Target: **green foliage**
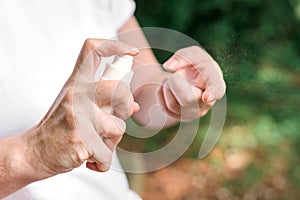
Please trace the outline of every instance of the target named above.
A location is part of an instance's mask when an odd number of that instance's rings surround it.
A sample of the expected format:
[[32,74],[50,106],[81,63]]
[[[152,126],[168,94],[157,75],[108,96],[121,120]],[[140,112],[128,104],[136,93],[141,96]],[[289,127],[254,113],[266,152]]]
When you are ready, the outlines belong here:
[[[288,178],[291,192],[286,192],[286,196],[282,195],[282,199],[294,199],[293,193],[298,194],[296,187],[300,185],[299,163],[300,151],[300,46],[300,0],[283,0],[279,1],[261,0],[137,0],[137,7],[136,16],[143,27],[149,26],[170,28],[184,33],[198,41],[219,63],[223,71],[227,86],[228,111],[225,130],[219,144],[225,151],[229,148],[238,149],[248,149],[255,153],[259,152],[260,157],[254,156],[248,170],[240,180],[243,184],[236,184],[227,179],[227,183],[237,190],[241,188],[245,190],[252,185],[259,184],[269,175],[278,172],[273,161],[278,157],[278,161],[288,166],[286,170],[279,173]],[[157,55],[162,62],[167,56],[158,52]],[[235,191],[239,194],[244,191]]]
[[[245,121],[261,113],[271,115],[278,122],[283,120],[292,116],[299,116],[300,88],[300,21],[298,17],[298,8],[300,4],[298,0],[284,0],[280,1],[262,0],[205,0],[201,1],[197,0],[175,0],[177,1],[166,0],[162,1],[158,0],[146,1],[138,0],[136,15],[142,26],[153,26],[164,27],[174,29],[184,33],[192,37],[196,40],[211,53],[221,66],[223,70],[228,89],[227,92],[230,112],[228,118],[237,121],[243,121],[243,117],[234,113],[239,112],[237,107],[240,106],[245,110]],[[248,116],[249,112],[252,112],[253,116]],[[158,52],[158,57],[163,56]]]

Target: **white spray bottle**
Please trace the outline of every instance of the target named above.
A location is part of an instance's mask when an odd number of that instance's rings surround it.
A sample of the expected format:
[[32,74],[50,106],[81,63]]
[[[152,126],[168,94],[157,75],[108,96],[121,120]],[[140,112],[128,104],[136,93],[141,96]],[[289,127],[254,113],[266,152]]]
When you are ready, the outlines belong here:
[[[119,55],[121,56],[116,56],[113,62],[107,64],[106,69],[103,74],[102,77],[103,80],[121,80],[123,81],[129,86],[133,76],[133,71],[131,70],[133,63],[133,56],[127,55]],[[104,106],[106,107],[101,107],[101,109],[109,113],[111,113],[111,107],[109,106]]]

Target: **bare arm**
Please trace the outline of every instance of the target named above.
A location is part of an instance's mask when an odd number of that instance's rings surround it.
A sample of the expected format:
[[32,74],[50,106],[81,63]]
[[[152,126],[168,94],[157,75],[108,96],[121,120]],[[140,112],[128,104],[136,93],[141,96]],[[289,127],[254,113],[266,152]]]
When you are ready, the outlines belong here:
[[36,165],[31,159],[28,153],[29,148],[27,147],[27,143],[25,142],[26,138],[24,134],[20,135],[3,139],[0,140],[0,195],[0,199],[21,188],[27,185],[32,182],[39,180],[38,177],[43,174],[39,174],[40,170],[35,169]]
[[[155,116],[166,116],[166,121],[164,126],[169,126],[179,121],[190,121],[206,114],[213,104],[225,94],[225,83],[223,79],[222,73],[218,65],[206,51],[196,46],[188,47],[177,51],[164,65],[174,73],[169,73],[162,70],[161,66],[157,61],[135,17],[133,17],[119,30],[119,39],[138,48],[140,52],[136,59],[134,66],[134,70],[135,74],[131,85],[135,99],[142,108],[133,116],[142,124],[154,128],[161,128],[161,117]],[[155,105],[160,105],[161,110]]]
[[[157,94],[161,88],[162,83],[170,74],[162,70],[160,65],[154,55],[135,17],[133,17],[119,30],[119,38],[121,41],[134,46],[140,50],[139,54],[135,58],[135,62],[133,66],[134,72],[134,76],[132,81],[131,88],[134,93],[134,97],[136,102],[141,105],[140,110],[133,116],[143,125],[147,125],[147,127],[160,128],[161,122],[159,121],[155,121],[156,118],[155,115],[163,115],[167,114],[166,112],[157,110],[153,114],[152,116],[149,116],[149,112],[152,106],[161,104],[158,98],[161,96]],[[166,123],[165,126],[168,126],[178,122],[178,119],[174,118],[170,115],[167,115]]]
[[[126,126],[123,120],[131,115],[137,110],[130,91],[127,86],[115,81],[106,81],[94,82],[94,74],[100,62],[102,56],[120,55],[126,53],[134,56],[139,52],[131,50],[134,48],[118,41],[114,41],[95,39],[88,39],[84,43],[73,72],[69,78],[46,115],[38,124],[25,132],[16,136],[0,139],[0,199],[33,182],[57,175],[57,174],[67,172],[81,165],[88,160],[86,167],[92,170],[101,172],[109,169],[114,149],[121,139]],[[116,116],[103,112],[98,106],[111,105]]]

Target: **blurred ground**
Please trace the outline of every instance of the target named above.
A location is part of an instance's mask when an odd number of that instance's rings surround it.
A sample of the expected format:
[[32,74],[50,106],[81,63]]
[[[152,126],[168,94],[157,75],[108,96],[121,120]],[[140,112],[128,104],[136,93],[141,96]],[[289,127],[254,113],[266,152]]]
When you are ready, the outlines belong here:
[[[142,195],[145,200],[250,200],[298,200],[300,197],[300,160],[295,148],[289,137],[275,135],[280,126],[273,121],[273,123],[269,117],[259,116],[254,119],[255,124],[242,125],[228,126],[224,129],[222,134],[217,144],[211,153],[203,159],[197,159],[197,153],[201,144],[201,136],[205,129],[202,130],[193,144],[181,158],[167,167],[157,171],[138,175],[134,174],[128,174],[132,188]],[[135,141],[127,141],[126,136],[121,144],[129,148],[135,146]],[[204,118],[203,127],[206,123]]]
[[[253,181],[257,177],[252,177],[252,180],[245,180],[245,177],[251,179],[251,170],[253,152],[244,151],[236,152],[225,156],[221,149],[216,148],[210,156],[217,160],[197,160],[184,158],[176,162],[168,167],[158,171],[142,175],[138,175],[139,179],[133,176],[131,180],[136,182],[131,182],[143,197],[146,200],[222,200],[261,200],[299,199],[300,193],[296,188],[290,187],[293,185],[288,178],[286,173],[289,167],[289,163],[277,163],[273,168],[258,181]],[[210,162],[223,162],[213,166]],[[245,181],[248,182],[245,186]]]
[[[209,117],[205,117],[201,122],[198,135],[189,150],[176,162],[162,170],[137,176],[129,175],[132,184],[146,200],[192,200],[196,199],[203,200],[296,200],[300,199],[300,70],[300,0],[283,0],[279,1],[265,0],[213,0],[209,1],[189,0],[154,0],[150,1],[142,0],[137,0],[137,6],[136,15],[142,26],[172,28],[197,40],[218,62],[222,68],[227,86],[227,114],[224,130],[215,148],[208,156],[201,160],[197,159],[197,154],[207,127]],[[171,140],[176,130],[170,129],[149,141],[137,141],[124,138],[123,145],[127,148],[134,148],[134,151],[147,152],[160,148]],[[154,52],[162,64],[170,55],[158,51]]]

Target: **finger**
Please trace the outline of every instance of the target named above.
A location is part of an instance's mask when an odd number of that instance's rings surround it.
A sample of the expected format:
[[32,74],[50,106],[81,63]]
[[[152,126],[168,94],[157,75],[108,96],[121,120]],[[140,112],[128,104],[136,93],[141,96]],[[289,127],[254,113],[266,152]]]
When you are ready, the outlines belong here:
[[165,69],[169,70],[176,71],[179,69],[181,69],[188,66],[192,66],[198,63],[199,62],[205,62],[208,60],[213,60],[211,57],[205,50],[198,46],[193,46],[189,47],[183,48],[175,52],[173,56],[166,61],[163,65]]
[[[174,80],[173,80],[171,84],[172,84],[172,90],[170,89],[169,82],[171,81],[168,81],[164,84],[163,89],[163,93],[166,107],[172,112],[178,115],[180,115],[181,112],[181,106],[182,106],[188,107],[190,103],[195,104],[195,102],[201,100],[202,91],[199,88],[192,86],[185,85],[186,88],[191,88],[191,92],[188,93],[188,90],[182,88],[181,84],[176,84]],[[190,101],[186,97],[188,96],[192,96]],[[179,100],[181,103],[181,105],[180,107],[180,105]],[[177,81],[179,82],[180,81],[176,80]],[[176,94],[180,93],[179,94],[179,95]]]
[[109,80],[102,80],[98,82],[98,83],[96,95],[96,100],[100,108],[101,107],[105,106],[109,106],[113,107],[111,113],[116,116],[124,120],[131,116],[131,115],[139,110],[139,105],[135,102],[134,101],[132,94],[128,85],[121,81]]
[[181,49],[174,54],[169,60],[165,62],[164,67],[169,70],[176,71],[188,67],[195,67],[199,74],[204,80],[206,84],[206,88],[207,92],[205,94],[204,101],[211,101],[222,98],[224,96],[226,88],[225,81],[224,83],[222,72],[219,66],[211,57],[206,51],[199,47],[195,46]]
[[140,107],[138,103],[134,102],[134,106],[133,104],[134,108],[134,110],[133,114],[138,112],[140,109]]
[[[203,102],[212,102],[212,101],[221,99],[225,94],[226,90],[226,86],[225,82],[223,78],[222,72],[221,72],[219,67],[217,67],[217,69],[219,72],[219,76],[217,76],[214,78],[208,79],[207,82],[207,87],[203,93],[203,97],[202,98]],[[214,65],[218,65],[215,61],[214,64]]]
[[100,172],[104,172],[109,170],[111,162],[111,159],[109,163],[103,163],[99,162],[93,157],[89,159],[91,160],[87,162],[86,163],[86,167],[94,171]]
[[74,70],[71,77],[74,78],[80,78],[84,79],[93,80],[95,74],[100,63],[101,59],[101,57],[109,57],[107,56],[126,54],[134,56],[138,54],[138,50],[135,48],[119,41],[114,40],[92,39],[87,39],[84,43],[80,53],[77,60]]
[[[80,136],[86,148],[92,155],[90,159],[89,157],[89,162],[90,160],[94,161],[95,165],[97,165],[98,170],[96,171],[104,171],[108,170],[109,167],[111,162],[112,156],[112,151],[106,144],[99,135],[97,131],[95,129],[91,129],[89,125],[85,124],[85,134],[82,133],[82,130]],[[77,123],[77,127],[80,126]]]
[[95,84],[97,84],[95,99],[99,107],[110,106],[111,106],[111,104],[113,92],[117,86],[118,82],[119,81],[113,80],[101,80]]
[[176,71],[183,68],[187,67],[191,65],[192,64],[188,62],[182,58],[178,55],[173,55],[171,58],[166,61],[163,65],[164,69],[168,71]]
[[170,88],[168,81],[166,81],[163,86],[162,89],[164,102],[166,106],[166,107],[171,114],[173,115],[175,114],[177,118],[178,117],[180,116],[180,105],[175,97],[171,91]]
[[199,94],[197,94],[197,90],[202,93],[202,89],[204,91],[201,98],[198,99],[204,102],[212,102],[214,101],[222,98],[224,94],[220,92],[220,89],[218,88],[222,88],[225,84],[223,80],[220,80],[222,82],[218,82],[219,80],[216,80],[216,82],[214,84],[207,88],[205,81],[202,76],[198,73],[197,69],[196,69],[192,67],[188,67],[180,69],[177,72],[179,73],[188,80],[188,81],[192,86],[196,86],[198,88],[192,87],[193,90],[194,88],[194,94],[197,96],[199,96]]
[[95,110],[97,117],[97,121],[100,122],[101,126],[98,126],[96,121],[93,125],[97,131],[97,136],[99,137],[88,138],[84,135],[86,141],[88,139],[88,141],[84,143],[87,144],[87,148],[92,152],[92,156],[86,164],[86,167],[92,170],[101,172],[106,171],[110,168],[112,158],[112,154],[116,146],[120,141],[123,134],[125,132],[126,126],[125,122],[122,120],[106,113],[102,111],[96,106]]
[[[99,124],[103,124],[110,120],[112,121],[113,116],[105,116],[109,115],[100,110],[97,105],[93,104],[92,100],[86,98],[85,102],[86,101],[90,101],[91,109],[86,109],[87,106],[81,108],[77,108],[74,112],[76,116],[76,128],[79,135],[83,143],[88,151],[91,155],[91,157],[97,165],[99,169],[107,170],[107,167],[100,168],[101,165],[109,166],[111,161],[112,152],[114,147],[109,145],[103,140],[101,136],[105,137],[104,136],[107,131],[101,127]],[[126,123],[122,122],[118,123],[120,132],[124,132],[125,128],[121,127],[120,123]],[[105,126],[110,126],[111,122],[107,122],[109,124]],[[104,116],[99,120],[99,116]],[[87,103],[83,105],[88,105]],[[118,120],[113,120],[116,121]]]
[[125,54],[133,56],[136,56],[139,52],[140,51],[136,48],[132,46],[117,40],[102,40],[95,48],[95,50],[100,56],[107,57],[115,55],[121,55]]
[[184,67],[186,68],[179,69],[175,72],[177,72],[183,76],[192,86],[195,86],[202,90],[205,90],[206,85],[205,81],[201,75],[202,74],[199,74],[197,69],[193,67]]
[[[199,96],[195,96],[191,86],[185,78],[178,73],[177,72],[170,76],[169,81],[169,85],[170,89],[180,105],[184,107],[185,106],[187,106],[191,104],[197,103],[198,101]],[[197,89],[196,95],[199,95],[199,93]],[[196,89],[193,90],[196,91]]]
[[190,85],[180,74],[176,72],[169,79],[165,84],[163,88],[163,93],[165,101],[165,104],[169,112],[170,111],[174,116],[172,117],[175,117],[183,121],[187,122],[199,117],[200,113],[198,102],[201,96],[202,92],[199,88]]
[[[107,165],[110,163],[111,159],[112,150],[105,144],[100,136],[102,132],[98,125],[97,119],[96,117],[101,114],[102,114],[100,109],[95,105],[93,105],[91,110],[82,108],[83,109],[75,109],[74,113],[76,117],[76,129],[82,141],[86,148],[97,161],[97,162],[106,164]],[[100,123],[104,123],[103,121]]]
[[98,108],[99,109],[99,113],[97,117],[98,122],[100,122],[98,125],[99,132],[102,138],[105,138],[104,142],[108,147],[111,151],[113,151],[119,142],[123,135],[126,129],[126,125],[124,121],[121,119],[105,112]]
[[137,103],[133,101],[133,98],[131,94],[128,98],[124,96],[124,99],[119,100],[121,99],[114,100],[113,98],[112,105],[112,114],[124,120],[128,118],[134,113],[137,106],[135,105],[139,105]]

